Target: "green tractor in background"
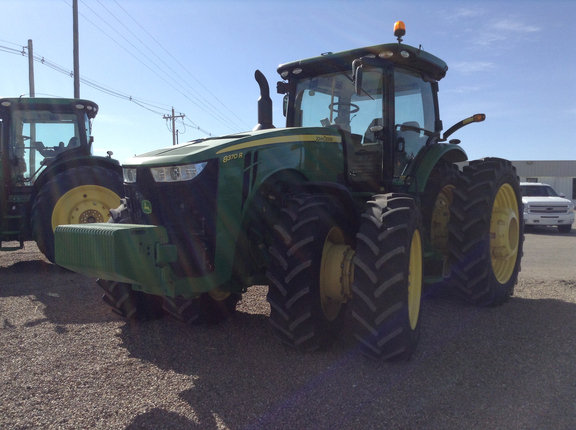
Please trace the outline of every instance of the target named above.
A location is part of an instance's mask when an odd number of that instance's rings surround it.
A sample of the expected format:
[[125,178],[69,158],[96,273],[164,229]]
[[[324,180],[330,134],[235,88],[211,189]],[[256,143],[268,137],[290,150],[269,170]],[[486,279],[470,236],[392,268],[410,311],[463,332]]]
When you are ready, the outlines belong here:
[[77,99],[37,98],[0,98],[0,176],[2,183],[0,189],[1,220],[0,229],[0,250],[16,250],[24,247],[24,241],[35,240],[39,248],[50,261],[54,262],[54,229],[61,224],[106,222],[109,218],[109,210],[118,206],[122,192],[122,170],[119,162],[109,157],[98,157],[91,154],[91,123],[98,111],[98,106],[92,101]]
[[482,113],[466,119],[442,133],[438,102],[438,83],[448,71],[444,61],[422,50],[401,43],[405,30],[400,21],[394,30],[399,42],[335,53],[280,65],[278,92],[284,95],[285,128],[274,129],[268,84],[260,71],[255,74],[261,89],[257,127],[251,132],[197,140],[130,158],[123,166],[126,199],[112,214],[115,223],[57,227],[56,232],[56,263],[96,279],[105,292],[104,299],[118,315],[132,319],[157,317],[167,312],[188,323],[217,322],[233,312],[242,293],[253,285],[269,285],[270,320],[281,342],[303,351],[331,346],[347,318],[363,352],[368,356],[390,360],[409,360],[418,342],[421,300],[427,289],[442,286],[474,304],[485,306],[506,303],[517,281],[522,253],[522,210],[518,177],[510,161],[494,158],[472,161],[461,172],[456,163],[468,160],[458,141],[447,138],[463,125],[484,120]]

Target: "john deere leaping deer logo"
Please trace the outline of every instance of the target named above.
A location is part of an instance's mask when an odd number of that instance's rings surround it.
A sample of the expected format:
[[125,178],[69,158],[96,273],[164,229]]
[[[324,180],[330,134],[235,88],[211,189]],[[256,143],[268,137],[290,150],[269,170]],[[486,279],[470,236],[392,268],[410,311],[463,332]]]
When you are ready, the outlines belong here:
[[152,212],[152,207],[151,202],[147,200],[143,200],[141,203],[141,205],[143,213],[147,214],[151,214]]

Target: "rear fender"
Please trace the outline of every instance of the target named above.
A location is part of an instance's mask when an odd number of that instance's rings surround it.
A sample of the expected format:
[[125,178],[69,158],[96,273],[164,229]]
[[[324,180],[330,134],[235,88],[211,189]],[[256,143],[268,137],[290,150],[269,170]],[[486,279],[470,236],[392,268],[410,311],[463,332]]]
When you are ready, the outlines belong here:
[[423,148],[423,152],[419,156],[417,162],[408,175],[411,179],[408,191],[411,193],[419,193],[424,192],[425,187],[431,173],[440,160],[452,163],[460,162],[468,160],[467,154],[460,146],[453,144],[435,144]]

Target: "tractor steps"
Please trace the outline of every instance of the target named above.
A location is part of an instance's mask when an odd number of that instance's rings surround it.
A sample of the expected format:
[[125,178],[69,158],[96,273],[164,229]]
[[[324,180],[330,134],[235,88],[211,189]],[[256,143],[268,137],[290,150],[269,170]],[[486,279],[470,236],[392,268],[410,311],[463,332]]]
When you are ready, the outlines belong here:
[[[0,251],[12,251],[19,250],[24,248],[24,243],[22,235],[22,224],[24,217],[21,215],[7,215],[3,217],[2,224],[3,226],[7,226],[10,230],[0,230]],[[2,242],[18,242],[20,246],[4,246]]]

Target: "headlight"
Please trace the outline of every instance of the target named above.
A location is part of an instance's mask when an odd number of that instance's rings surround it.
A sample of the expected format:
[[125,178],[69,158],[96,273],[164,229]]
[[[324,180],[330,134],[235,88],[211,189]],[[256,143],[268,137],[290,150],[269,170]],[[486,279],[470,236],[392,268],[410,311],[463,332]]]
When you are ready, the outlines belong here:
[[570,211],[574,210],[574,205],[573,203],[569,203],[568,208],[569,212]]
[[137,178],[137,169],[135,168],[123,168],[123,174],[124,182],[129,183],[135,183]]
[[153,177],[156,182],[171,182],[188,181],[193,179],[200,174],[205,167],[207,163],[203,161],[203,163],[192,164],[177,166],[158,167],[150,168]]

